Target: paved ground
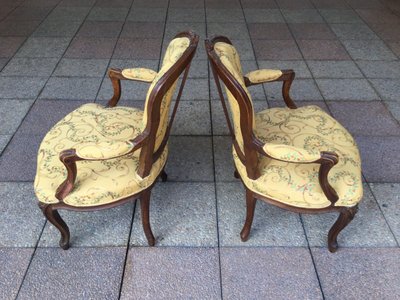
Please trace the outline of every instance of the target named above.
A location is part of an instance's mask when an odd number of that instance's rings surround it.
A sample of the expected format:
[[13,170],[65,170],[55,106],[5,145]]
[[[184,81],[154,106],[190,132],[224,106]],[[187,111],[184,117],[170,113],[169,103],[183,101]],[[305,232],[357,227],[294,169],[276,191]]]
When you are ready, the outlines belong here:
[[[227,299],[400,299],[400,197],[400,125],[400,19],[377,0],[133,0],[0,0],[0,299],[116,299],[166,298]],[[72,231],[72,249],[64,251],[57,247],[58,233],[40,214],[32,189],[38,144],[49,128],[64,115],[83,103],[94,101],[102,103],[112,95],[111,86],[105,74],[108,67],[143,66],[157,68],[162,49],[175,33],[191,27],[203,37],[217,33],[231,37],[240,51],[245,71],[260,68],[293,68],[297,75],[292,94],[299,103],[315,103],[334,115],[355,135],[361,149],[365,182],[365,196],[358,215],[339,238],[340,250],[331,255],[326,248],[326,232],[335,219],[334,215],[309,216],[290,213],[262,203],[258,203],[251,239],[243,244],[238,237],[245,214],[243,187],[233,178],[230,143],[214,84],[210,79],[205,53],[201,42],[174,128],[168,166],[169,182],[157,184],[152,197],[151,217],[158,247],[146,248],[137,206],[130,204],[107,211],[92,213],[62,213]],[[252,89],[256,110],[282,104],[277,84]],[[145,87],[125,82],[122,104],[142,107]]]

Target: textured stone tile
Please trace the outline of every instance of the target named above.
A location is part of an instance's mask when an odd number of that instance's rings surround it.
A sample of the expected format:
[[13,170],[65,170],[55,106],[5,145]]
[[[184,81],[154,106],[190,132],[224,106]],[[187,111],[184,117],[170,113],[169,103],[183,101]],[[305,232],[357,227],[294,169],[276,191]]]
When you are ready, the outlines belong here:
[[372,79],[370,81],[373,86],[377,91],[383,100],[395,101],[399,101],[400,97],[399,92],[400,79]]
[[244,39],[249,39],[250,37],[247,28],[246,23],[207,23],[207,36],[211,37],[214,36],[220,35],[229,37],[231,39],[237,39],[235,40]]
[[136,7],[132,9],[127,17],[127,21],[142,22],[149,22],[147,21],[151,20],[154,22],[164,22],[166,18],[166,12],[167,12],[166,8],[150,8],[140,7]]
[[298,40],[298,45],[305,59],[310,60],[349,60],[350,58],[346,51],[343,47],[339,41],[333,40]]
[[82,22],[78,21],[59,20],[57,19],[53,20],[49,19],[51,20],[46,20],[34,31],[32,35],[36,37],[73,37],[79,28]]
[[169,7],[174,8],[204,8],[204,3],[200,1],[194,0],[171,0],[169,4]]
[[59,63],[56,68],[53,75],[56,76],[62,76],[83,77],[103,77],[106,73],[109,61],[108,59],[75,59],[63,58]]
[[245,21],[243,11],[240,9],[233,9],[227,8],[221,9],[207,8],[206,10],[206,14],[207,22],[228,22],[226,23],[235,22],[243,22]]
[[67,6],[65,7],[74,6],[74,7],[81,6],[86,6],[90,7],[97,1],[93,0],[62,0],[59,4],[59,6]]
[[[147,92],[149,88],[149,84],[148,83],[129,81],[121,81],[121,100],[140,100],[144,102],[146,98]],[[113,88],[110,80],[107,75],[103,80],[100,90],[97,97],[97,100],[110,100],[113,95]]]
[[116,48],[114,52],[113,58],[128,59],[159,59],[160,53],[161,43],[161,39],[137,39],[119,38]]
[[400,30],[399,26],[400,24],[396,26],[395,24],[386,24],[372,23],[374,24],[369,24],[370,28],[382,39],[386,41],[395,40],[400,40]]
[[217,249],[201,248],[132,248],[128,254],[127,265],[121,295],[121,299],[181,299],[185,298],[198,299],[220,299],[220,289],[219,266],[218,253]]
[[110,63],[109,64],[111,68],[118,68],[122,69],[127,68],[137,68],[135,67],[149,68],[155,71],[158,71],[159,60],[150,60],[130,59],[111,59]]
[[3,20],[5,21],[0,22],[0,36],[19,36],[26,37],[30,35],[37,27],[40,23],[40,21],[39,20],[29,21],[11,21]]
[[[314,105],[319,107],[325,111],[326,113],[330,114],[328,107],[325,102],[326,101],[301,101],[300,103],[296,102],[296,105],[299,107]],[[286,103],[285,105],[284,101],[271,101],[269,104],[270,108],[277,107],[286,107]]]
[[251,23],[285,23],[284,19],[280,10],[278,9],[244,9],[244,13],[246,20],[246,22]]
[[143,7],[146,8],[164,8],[166,9],[168,5],[168,2],[161,0],[150,0],[152,1],[146,0],[135,0],[133,4],[133,7],[134,9]]
[[399,275],[400,265],[400,248],[390,249],[341,249],[334,255],[330,254],[327,250],[315,248],[312,252],[324,295],[326,299],[340,299],[344,298],[349,299],[395,299],[400,297],[400,289],[397,283]]
[[12,136],[13,135],[0,135],[0,154],[1,154],[3,150],[4,150]]
[[[209,79],[201,78],[192,79],[191,78],[186,81],[181,100],[208,100],[209,98],[209,92],[208,87],[209,81],[207,80]],[[194,68],[191,72],[195,72]]]
[[335,118],[350,131],[353,135],[371,135],[375,136],[396,135],[400,135],[400,127],[398,123],[391,115],[387,108],[383,105],[381,101],[377,102],[329,102],[328,104]]
[[327,24],[319,23],[321,24],[305,23],[294,23],[290,25],[291,31],[296,40],[332,40],[336,39],[336,36]]
[[[221,248],[221,267],[222,293],[225,299],[234,299],[238,298],[243,299],[267,298],[282,299],[323,299],[319,286],[318,281],[308,249],[304,248]],[[286,286],[286,282],[290,287]]]
[[76,77],[72,78],[58,77],[53,77],[49,79],[40,96],[41,99],[54,99],[77,100],[83,100],[94,101],[101,84],[101,78],[82,78]]
[[363,21],[362,20],[354,10],[348,9],[320,9],[319,12],[328,23],[347,23],[351,24],[358,23],[362,23]]
[[257,60],[297,60],[302,59],[301,54],[296,44],[293,40],[253,40],[254,49]]
[[24,41],[26,39],[22,37],[0,37],[0,57],[8,58],[9,57],[13,56],[13,55]]
[[385,101],[386,106],[389,110],[395,119],[397,119],[400,123],[400,103],[392,101]]
[[343,44],[350,55],[354,60],[392,60],[397,58],[390,50],[382,41],[378,40],[342,40]]
[[17,57],[35,57],[56,58],[60,58],[65,51],[70,41],[70,38],[62,37],[64,38],[42,37],[30,37],[24,44],[15,55]]
[[370,85],[367,80],[363,79],[317,79],[316,81],[320,89],[322,94],[326,100],[379,100],[379,96],[375,92]]
[[[214,185],[213,183],[166,183],[158,182],[152,192],[150,215],[150,221],[157,246],[174,246],[197,247],[215,247],[218,245],[217,228],[216,203]],[[140,206],[137,202],[130,242],[132,246],[148,246],[147,241],[144,235],[142,227]]]
[[205,0],[205,4],[206,8],[216,8],[220,9],[229,8],[239,9],[241,8],[241,4],[239,0]]
[[279,40],[292,40],[293,38],[292,34],[289,29],[287,24],[282,23],[248,23],[249,32],[252,39],[256,39]]
[[205,22],[205,10],[202,8],[170,8],[168,11],[167,22]]
[[[210,105],[209,102],[203,101],[183,101],[179,103],[178,108],[171,132],[172,135],[211,135]],[[175,102],[173,102],[170,110],[172,111]]]
[[87,15],[91,8],[89,7],[68,7],[58,6],[47,16],[47,20],[57,20],[78,21],[82,21]]
[[81,37],[100,37],[115,38],[119,37],[121,31],[124,24],[123,22],[109,21],[85,21],[82,25],[76,35],[76,36]]
[[96,38],[80,37],[76,37],[71,43],[68,48],[65,54],[65,57],[70,58],[81,58],[100,59],[104,59],[109,58],[112,56],[116,42],[116,38]]
[[248,60],[255,61],[253,46],[250,40],[238,40],[232,39],[231,41],[234,46],[239,54],[241,61]]
[[164,23],[160,22],[126,22],[121,33],[121,37],[126,38],[139,38],[158,39],[162,39],[164,32]]
[[304,61],[301,60],[297,61],[277,61],[273,60],[268,61],[264,61],[260,60],[262,61],[258,61],[258,64],[261,69],[278,69],[282,70],[287,69],[291,69],[295,71],[296,79],[301,78],[310,78],[312,77],[307,65]]
[[24,118],[32,104],[34,100],[18,100],[15,99],[11,100],[0,100],[0,134],[3,135],[9,134],[10,135],[14,134],[21,122]]
[[58,299],[84,298],[95,299],[113,299],[118,298],[120,285],[123,273],[123,267],[126,253],[126,249],[121,247],[114,247],[110,248],[88,248],[70,249],[66,251],[59,248],[55,248],[37,249],[20,291],[19,295],[19,299],[30,299],[49,298],[56,293]]
[[132,4],[133,0],[98,0],[95,5],[97,7],[125,7],[129,8]]
[[346,2],[345,0],[311,0],[311,1],[317,9],[350,9],[350,7]]
[[37,135],[43,137],[54,125],[68,114],[86,102],[82,101],[54,100],[37,100],[32,107],[19,128],[18,133],[30,135]]
[[169,180],[174,181],[214,181],[213,168],[213,162],[211,137],[171,136],[169,140],[169,156],[166,168]]
[[227,247],[238,246],[242,247],[247,246],[307,246],[307,243],[300,218],[298,214],[286,211],[266,203],[261,200],[257,201],[254,219],[249,239],[247,242],[242,242],[240,238],[240,232],[243,226],[246,215],[245,189],[241,181],[236,179],[236,183],[218,183],[217,186],[219,236],[221,247]]
[[0,98],[23,99],[32,99],[36,98],[39,93],[46,82],[47,78],[43,77],[0,77]]
[[388,224],[396,238],[398,242],[400,238],[400,219],[399,217],[400,213],[398,204],[400,199],[399,198],[400,185],[397,183],[381,184],[377,183],[373,183],[369,185],[383,213]]
[[[202,22],[203,23],[187,22],[174,22],[170,23],[166,23],[164,35],[164,40],[167,41],[171,41],[179,32],[191,30],[195,32],[200,36],[202,37],[206,37],[206,23]],[[196,52],[199,52],[200,48],[199,46]],[[201,58],[205,60],[206,57]]]
[[278,5],[281,9],[306,9],[313,8],[313,7],[312,3],[308,0],[300,0],[296,1],[286,0],[276,0],[276,1]]
[[[60,211],[62,217],[70,229],[71,234],[70,247],[89,247],[126,246],[128,241],[131,223],[133,216],[133,203],[128,203],[121,206],[105,210],[93,212],[82,212]],[[39,242],[39,247],[57,247],[60,239],[60,233],[53,225],[47,222]]]
[[366,25],[362,23],[355,23],[351,24],[330,24],[330,26],[335,33],[338,37],[339,39],[344,40],[364,40],[379,39],[377,35]]
[[[252,100],[261,100],[265,101],[266,100],[266,96],[262,85],[254,85],[256,86],[251,86],[247,88],[252,98]],[[220,101],[220,99],[215,82],[213,78],[211,78],[210,81],[210,85],[211,99]],[[227,100],[227,98],[225,92],[225,88],[223,88],[223,93],[226,100]]]
[[[365,183],[364,188],[364,195],[359,205],[359,210],[354,219],[346,228],[342,230],[338,237],[339,251],[343,247],[396,247],[396,242],[382,214],[367,185]],[[338,217],[338,213],[325,213],[314,215],[302,215],[303,222],[310,247],[311,246],[327,247],[327,236],[329,230]]]
[[191,65],[188,76],[188,78],[208,78],[209,74],[208,65],[208,61],[206,60],[199,60],[195,59],[197,60],[192,60]]
[[361,9],[359,8],[366,9],[383,9],[384,7],[381,1],[377,0],[346,0],[347,2],[352,8],[357,9]]
[[87,20],[96,21],[119,21],[124,20],[127,15],[129,10],[128,8],[118,7],[94,7],[90,12],[90,13],[87,18]]
[[388,9],[382,10],[384,9],[357,9],[356,11],[366,23],[376,23],[391,24],[395,26],[400,24],[400,17],[397,16],[389,10]]
[[19,21],[30,20],[38,20],[40,21],[44,19],[50,11],[52,9],[49,7],[30,7],[20,6],[14,10],[7,16],[7,20]]
[[0,247],[35,247],[43,227],[45,223],[45,219],[37,205],[37,201],[33,191],[33,186],[31,182],[26,183],[8,182],[0,182],[0,201],[2,209],[0,211]]
[[368,182],[400,182],[399,166],[398,162],[400,158],[400,153],[394,149],[399,149],[400,146],[399,137],[379,137],[363,136],[356,138],[358,146],[359,146],[363,165],[363,173]]
[[[362,74],[355,63],[352,61],[307,61],[308,66],[310,69],[315,79],[316,78],[363,78]],[[296,76],[297,78],[297,73]]]
[[0,248],[0,263],[2,266],[2,271],[0,274],[0,284],[1,296],[5,299],[15,299],[18,292],[20,286],[22,282],[27,268],[28,268],[34,249],[26,249],[4,248]]
[[232,138],[229,136],[213,136],[214,155],[215,171],[215,181],[236,181],[233,175],[234,173],[234,164],[232,154]]
[[[294,101],[299,100],[309,100],[307,101],[316,100],[321,100],[322,97],[313,79],[298,79],[293,81],[290,91],[290,95]],[[264,86],[268,101],[272,101],[279,100],[279,101],[283,100],[282,93],[282,82],[275,82]]]
[[1,75],[4,76],[50,76],[59,60],[58,58],[14,58],[9,61],[6,67],[2,70]]
[[314,9],[283,9],[282,12],[285,19],[287,23],[324,23],[324,21],[318,11]]

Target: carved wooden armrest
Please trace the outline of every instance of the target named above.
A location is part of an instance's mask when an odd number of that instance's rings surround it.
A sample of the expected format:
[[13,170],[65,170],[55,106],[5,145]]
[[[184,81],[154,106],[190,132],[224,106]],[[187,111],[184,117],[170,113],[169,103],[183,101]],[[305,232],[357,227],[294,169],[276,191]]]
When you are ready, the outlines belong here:
[[59,158],[66,168],[67,172],[67,177],[63,183],[58,187],[55,196],[57,199],[62,200],[73,190],[75,181],[77,176],[77,170],[76,161],[86,161],[107,160],[123,156],[132,153],[141,147],[145,138],[144,135],[140,135],[136,138],[129,141],[105,141],[98,143],[84,143],[78,146],[74,149],[68,149],[61,151]]
[[282,95],[285,102],[286,106],[292,109],[298,108],[297,107],[294,102],[290,96],[290,88],[293,81],[295,77],[295,72],[292,70],[280,70],[260,69],[262,70],[257,70],[250,72],[244,76],[245,85],[250,86],[270,82],[283,81],[282,91]]

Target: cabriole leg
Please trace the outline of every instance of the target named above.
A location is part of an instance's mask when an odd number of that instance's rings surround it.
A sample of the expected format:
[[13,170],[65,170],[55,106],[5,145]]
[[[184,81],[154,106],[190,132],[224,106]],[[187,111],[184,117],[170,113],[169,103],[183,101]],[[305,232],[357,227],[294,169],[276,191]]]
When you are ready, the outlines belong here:
[[162,182],[166,182],[168,178],[168,176],[164,169],[163,169],[160,174],[160,175]]
[[142,224],[145,235],[148,241],[149,246],[154,246],[155,242],[155,239],[152,232],[149,219],[149,213],[150,199],[151,191],[147,190],[142,193],[140,200],[141,212]]
[[243,241],[244,242],[248,240],[253,220],[256,203],[256,199],[253,194],[250,190],[246,188],[246,220],[242,230],[240,234],[242,242]]
[[60,231],[61,237],[59,244],[61,248],[65,250],[69,249],[70,234],[69,229],[67,225],[61,217],[56,209],[53,209],[52,205],[40,205],[40,207],[47,220],[52,224]]
[[352,221],[354,217],[358,210],[358,206],[353,207],[349,208],[344,208],[340,213],[339,217],[331,228],[328,234],[328,247],[329,251],[333,253],[337,251],[338,247],[337,238],[338,234]]

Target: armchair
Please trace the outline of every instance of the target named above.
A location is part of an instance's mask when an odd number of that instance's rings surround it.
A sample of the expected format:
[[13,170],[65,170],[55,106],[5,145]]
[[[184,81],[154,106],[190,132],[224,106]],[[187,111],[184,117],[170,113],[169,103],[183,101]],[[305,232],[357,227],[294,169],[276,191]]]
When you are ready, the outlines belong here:
[[[301,213],[319,213],[335,211],[339,213],[339,217],[328,232],[328,247],[331,252],[337,251],[337,236],[353,219],[357,211],[358,204],[362,197],[361,161],[357,145],[352,137],[343,126],[317,106],[303,106],[298,109],[288,92],[296,74],[291,70],[259,70],[243,75],[238,53],[228,38],[219,36],[205,42],[207,52],[233,143],[233,156],[236,169],[234,176],[242,180],[246,191],[246,220],[240,235],[243,242],[249,238],[257,198],[286,210]],[[256,114],[253,109],[252,98],[247,88],[248,86],[282,80],[282,95],[287,107],[267,109]],[[233,123],[231,120],[222,90],[221,81],[226,92]]]
[[[114,95],[109,101],[107,107],[93,103],[83,105],[66,116],[53,127],[44,138],[39,148],[37,170],[34,184],[35,192],[39,201],[39,205],[48,221],[54,225],[61,233],[60,245],[64,250],[69,248],[70,233],[68,227],[59,214],[58,209],[78,211],[90,211],[110,208],[132,200],[140,199],[143,230],[150,246],[154,245],[155,241],[149,221],[149,206],[151,190],[159,176],[164,182],[168,178],[164,170],[168,153],[167,141],[181,95],[198,42],[198,36],[191,32],[184,32],[176,35],[167,48],[161,68],[158,72],[143,68],[125,69],[110,69],[108,73],[114,89]],[[121,80],[132,80],[150,83],[145,103],[144,111],[131,107],[117,107],[121,94]],[[170,120],[168,117],[172,98],[181,74],[184,73]]]

